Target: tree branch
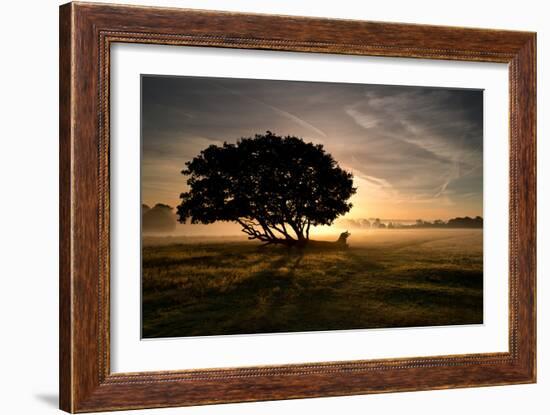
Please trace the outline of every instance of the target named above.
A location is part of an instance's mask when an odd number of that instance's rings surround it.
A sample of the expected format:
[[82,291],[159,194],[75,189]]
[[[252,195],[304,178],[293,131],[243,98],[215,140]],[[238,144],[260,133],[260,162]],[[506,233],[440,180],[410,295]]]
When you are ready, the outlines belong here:
[[254,221],[248,220],[244,218],[242,219],[238,218],[237,221],[242,227],[242,232],[248,235],[248,239],[256,239],[265,242],[273,240],[267,234],[263,234],[253,227],[256,225]]
[[275,224],[270,224],[270,227],[282,234],[286,239],[290,240],[294,240],[290,234],[289,235],[284,224],[284,221],[282,224],[282,228],[277,227]]

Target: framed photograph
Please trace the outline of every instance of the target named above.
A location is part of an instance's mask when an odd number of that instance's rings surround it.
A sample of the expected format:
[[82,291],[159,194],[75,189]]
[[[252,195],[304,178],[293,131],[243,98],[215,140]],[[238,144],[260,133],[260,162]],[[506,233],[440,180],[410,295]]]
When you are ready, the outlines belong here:
[[60,407],[69,413],[528,383],[536,382],[535,266],[536,256],[536,34],[525,32],[81,3],[70,3],[60,7]]

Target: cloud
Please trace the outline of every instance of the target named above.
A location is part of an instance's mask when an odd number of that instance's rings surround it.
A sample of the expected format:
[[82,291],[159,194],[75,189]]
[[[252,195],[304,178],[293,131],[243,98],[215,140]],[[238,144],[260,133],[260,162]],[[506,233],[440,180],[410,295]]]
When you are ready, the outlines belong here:
[[[344,111],[354,122],[365,130],[365,153],[372,151],[377,155],[375,160],[369,155],[361,156],[355,152],[353,157],[354,169],[357,163],[365,165],[363,177],[374,176],[383,177],[386,183],[406,199],[414,200],[423,199],[422,194],[428,199],[437,199],[450,194],[449,189],[455,182],[468,175],[477,172],[481,184],[482,158],[481,148],[482,136],[482,96],[480,91],[470,91],[421,88],[386,88],[378,86],[371,89],[360,99],[346,107]],[[476,100],[468,95],[477,95]],[[386,168],[391,163],[391,172]],[[442,202],[449,203],[448,199]]]
[[313,125],[309,123],[303,119],[293,114],[275,106],[267,103],[259,99],[252,97],[233,89],[222,86],[219,82],[213,82],[214,85],[233,94],[251,101],[255,104],[259,104],[268,108],[272,110],[277,114],[281,115],[286,118],[290,120],[300,126],[310,130],[319,135],[323,137],[327,136],[325,133]]
[[344,111],[360,126],[365,129],[369,129],[378,126],[379,120],[371,115],[359,112],[355,109],[355,105],[351,105],[353,106],[346,107]]

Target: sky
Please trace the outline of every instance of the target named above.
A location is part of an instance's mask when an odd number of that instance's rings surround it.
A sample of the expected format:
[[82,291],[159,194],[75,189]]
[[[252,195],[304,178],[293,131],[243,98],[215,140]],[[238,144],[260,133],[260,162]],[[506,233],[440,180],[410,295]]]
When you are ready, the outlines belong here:
[[142,75],[142,201],[150,206],[161,202],[175,207],[179,202],[179,194],[187,190],[186,179],[181,173],[185,163],[210,145],[231,142],[269,130],[278,135],[293,135],[303,138],[306,142],[321,143],[343,168],[353,173],[357,193],[351,198],[354,206],[346,215],[345,219],[378,218],[400,220],[445,220],[459,216],[482,216],[483,162],[483,90],[357,84],[189,77],[167,77]]

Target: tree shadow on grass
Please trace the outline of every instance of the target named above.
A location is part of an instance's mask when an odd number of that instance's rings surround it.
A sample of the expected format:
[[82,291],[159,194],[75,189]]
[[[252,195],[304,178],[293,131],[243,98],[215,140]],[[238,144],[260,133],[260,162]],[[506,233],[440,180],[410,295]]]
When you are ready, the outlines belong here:
[[261,270],[254,273],[248,278],[244,280],[235,287],[236,290],[257,291],[263,289],[267,289],[279,287],[279,289],[288,288],[293,285],[293,281],[295,274],[299,267],[304,255],[302,252],[293,253],[287,252],[281,252],[277,258],[271,261]]
[[[301,288],[314,287],[317,283],[314,276],[307,278],[307,274],[313,271],[328,273],[335,283],[341,283],[365,273],[379,271],[385,269],[383,265],[370,259],[365,255],[364,250],[332,250],[312,248],[283,248],[266,255],[274,258],[261,270],[256,272],[246,279],[242,281],[236,289],[251,288],[261,289],[263,287],[267,288],[281,284],[290,287],[298,277],[305,277],[300,279]],[[305,268],[303,265],[304,259],[310,255],[322,254],[334,252],[342,253],[342,257],[322,261],[323,257],[319,257],[320,264],[312,264],[312,259],[310,258]],[[329,274],[332,269],[333,274]]]

